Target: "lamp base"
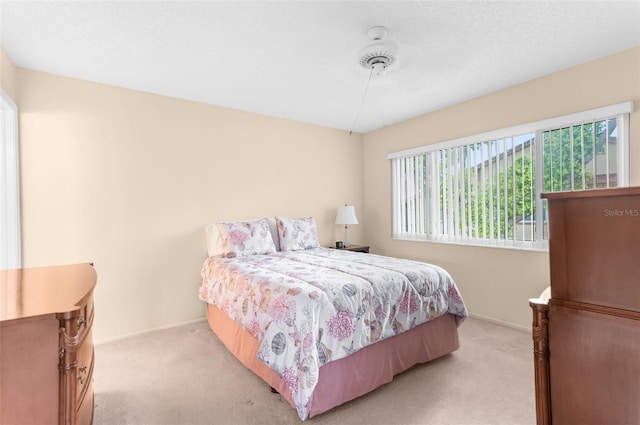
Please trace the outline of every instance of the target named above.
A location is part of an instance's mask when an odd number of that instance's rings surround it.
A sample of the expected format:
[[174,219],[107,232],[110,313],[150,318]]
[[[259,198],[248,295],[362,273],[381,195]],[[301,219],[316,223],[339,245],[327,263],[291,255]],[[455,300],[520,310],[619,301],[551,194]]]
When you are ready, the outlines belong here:
[[345,225],[345,230],[343,240],[343,244],[344,248],[349,248],[351,245],[351,243],[348,230],[348,225]]

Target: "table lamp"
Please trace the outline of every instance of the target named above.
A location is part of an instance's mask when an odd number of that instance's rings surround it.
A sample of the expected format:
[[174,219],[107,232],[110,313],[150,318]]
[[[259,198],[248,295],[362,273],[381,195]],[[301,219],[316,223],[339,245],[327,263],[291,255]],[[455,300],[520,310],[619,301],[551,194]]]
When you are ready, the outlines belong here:
[[336,217],[335,224],[344,225],[345,227],[343,243],[345,248],[351,247],[351,242],[349,237],[348,226],[350,224],[358,224],[358,220],[355,211],[354,207],[346,204],[344,206],[339,208]]

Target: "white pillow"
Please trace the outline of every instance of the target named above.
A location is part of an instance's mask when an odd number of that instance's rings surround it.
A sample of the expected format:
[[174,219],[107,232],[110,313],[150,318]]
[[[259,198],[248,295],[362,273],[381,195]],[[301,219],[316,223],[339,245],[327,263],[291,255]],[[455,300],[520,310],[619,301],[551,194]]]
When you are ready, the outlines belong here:
[[276,252],[275,243],[271,231],[271,227],[267,218],[263,218],[254,220],[233,222],[211,223],[205,227],[208,255],[215,256],[231,257],[262,254],[268,254]]

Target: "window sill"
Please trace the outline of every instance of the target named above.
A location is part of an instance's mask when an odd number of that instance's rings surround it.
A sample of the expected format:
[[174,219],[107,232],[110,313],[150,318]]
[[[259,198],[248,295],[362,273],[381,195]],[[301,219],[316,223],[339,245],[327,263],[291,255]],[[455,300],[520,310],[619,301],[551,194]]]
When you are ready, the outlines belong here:
[[440,238],[415,237],[406,235],[408,236],[396,236],[392,237],[392,240],[421,242],[438,243],[476,247],[490,248],[507,249],[523,251],[542,252],[548,252],[548,241],[537,242],[515,241],[488,241],[475,239],[451,238],[442,237]]

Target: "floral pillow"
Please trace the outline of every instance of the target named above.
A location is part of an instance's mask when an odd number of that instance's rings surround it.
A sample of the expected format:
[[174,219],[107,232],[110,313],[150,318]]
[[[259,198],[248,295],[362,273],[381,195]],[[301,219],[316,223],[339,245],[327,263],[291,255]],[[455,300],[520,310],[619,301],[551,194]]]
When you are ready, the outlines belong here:
[[218,239],[221,249],[221,256],[228,258],[260,254],[269,254],[277,252],[275,246],[270,230],[267,218],[243,222],[216,223]]
[[319,241],[316,223],[313,218],[305,218],[295,219],[280,217],[276,217],[276,223],[281,251],[293,251],[314,248],[319,246]]

